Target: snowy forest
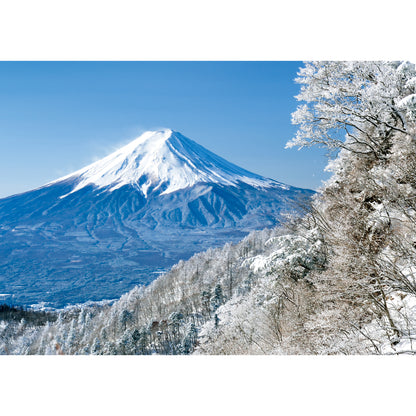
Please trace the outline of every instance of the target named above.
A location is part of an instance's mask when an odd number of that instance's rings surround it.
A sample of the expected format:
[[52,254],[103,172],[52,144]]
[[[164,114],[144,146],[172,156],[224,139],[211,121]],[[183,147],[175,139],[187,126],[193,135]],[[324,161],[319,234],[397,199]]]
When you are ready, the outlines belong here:
[[303,216],[289,217],[279,227],[253,232],[238,243],[196,254],[187,261],[181,261],[170,270],[147,286],[137,287],[112,303],[80,305],[54,312],[28,311],[4,307],[0,311],[0,354],[129,354],[391,354],[414,354],[416,350],[416,67],[408,62],[349,62],[307,62],[299,71],[296,81],[300,86],[299,105],[291,119],[298,127],[296,136],[287,143],[287,147],[319,146],[327,149],[329,161],[327,169],[332,175],[310,202],[302,207]]

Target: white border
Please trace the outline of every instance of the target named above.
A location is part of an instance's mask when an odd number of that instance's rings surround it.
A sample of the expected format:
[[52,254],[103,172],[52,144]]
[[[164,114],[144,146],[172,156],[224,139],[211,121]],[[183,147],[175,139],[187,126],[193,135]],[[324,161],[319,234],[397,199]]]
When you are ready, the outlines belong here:
[[285,60],[336,59],[403,59],[414,60],[414,7],[410,0],[397,0],[393,3],[373,0],[352,0],[342,3],[326,0],[307,1],[303,0],[284,1],[268,0],[213,0],[209,1],[185,0],[112,0],[74,0],[70,1],[42,0],[14,0],[0,3],[0,19],[1,59],[6,60]]

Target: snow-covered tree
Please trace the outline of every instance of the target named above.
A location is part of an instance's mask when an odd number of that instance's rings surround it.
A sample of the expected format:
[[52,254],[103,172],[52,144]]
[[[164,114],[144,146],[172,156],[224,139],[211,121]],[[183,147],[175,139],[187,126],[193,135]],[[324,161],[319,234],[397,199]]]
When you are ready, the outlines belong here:
[[304,102],[293,115],[293,123],[300,125],[296,137],[288,143],[288,147],[318,145],[325,146],[336,153],[327,168],[334,173],[314,202],[314,209],[318,213],[320,228],[331,251],[327,271],[315,275],[314,284],[321,296],[315,310],[319,316],[314,322],[319,326],[326,318],[331,320],[330,328],[338,337],[342,332],[354,331],[368,338],[363,329],[366,323],[376,319],[393,347],[400,340],[402,332],[389,300],[398,288],[408,293],[415,293],[414,281],[402,272],[396,261],[405,255],[409,264],[416,264],[416,254],[413,243],[416,234],[415,219],[416,177],[415,173],[416,137],[415,98],[416,74],[415,65],[406,62],[313,62],[300,69],[298,81],[302,86],[298,99]]
[[377,159],[385,157],[392,145],[391,138],[396,132],[414,137],[416,72],[414,65],[407,62],[355,62],[308,62],[300,71],[296,81],[302,85],[300,94],[296,98],[304,102],[293,115],[292,122],[299,125],[296,137],[288,143],[288,147],[295,146],[323,145],[333,149],[343,148],[364,155],[371,155]]

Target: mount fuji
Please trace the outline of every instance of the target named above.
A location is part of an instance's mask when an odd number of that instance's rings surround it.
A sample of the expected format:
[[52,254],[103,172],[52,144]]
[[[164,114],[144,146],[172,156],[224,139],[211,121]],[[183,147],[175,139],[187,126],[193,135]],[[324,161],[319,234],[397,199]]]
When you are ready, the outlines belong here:
[[311,198],[313,191],[292,187],[247,171],[225,160],[177,132],[166,129],[146,132],[138,138],[112,154],[84,168],[34,190],[5,198],[0,200],[0,292],[4,299],[11,298],[14,304],[60,307],[76,303],[116,298],[136,285],[147,284],[180,259],[187,259],[196,252],[239,240],[253,230],[277,225],[284,212],[296,212],[299,200]]

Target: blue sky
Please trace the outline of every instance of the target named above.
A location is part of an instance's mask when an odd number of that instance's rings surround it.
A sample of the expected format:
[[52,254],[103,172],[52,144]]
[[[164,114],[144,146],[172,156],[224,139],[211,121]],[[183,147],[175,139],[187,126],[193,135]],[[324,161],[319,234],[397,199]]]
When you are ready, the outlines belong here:
[[323,172],[327,160],[322,149],[284,150],[285,143],[295,134],[296,126],[291,126],[290,117],[297,105],[294,95],[298,94],[299,86],[293,82],[301,62],[0,62],[0,197],[29,190],[80,168],[104,156],[138,136],[145,130],[167,127],[178,131],[226,159],[256,173],[296,186],[316,189],[328,175]]

